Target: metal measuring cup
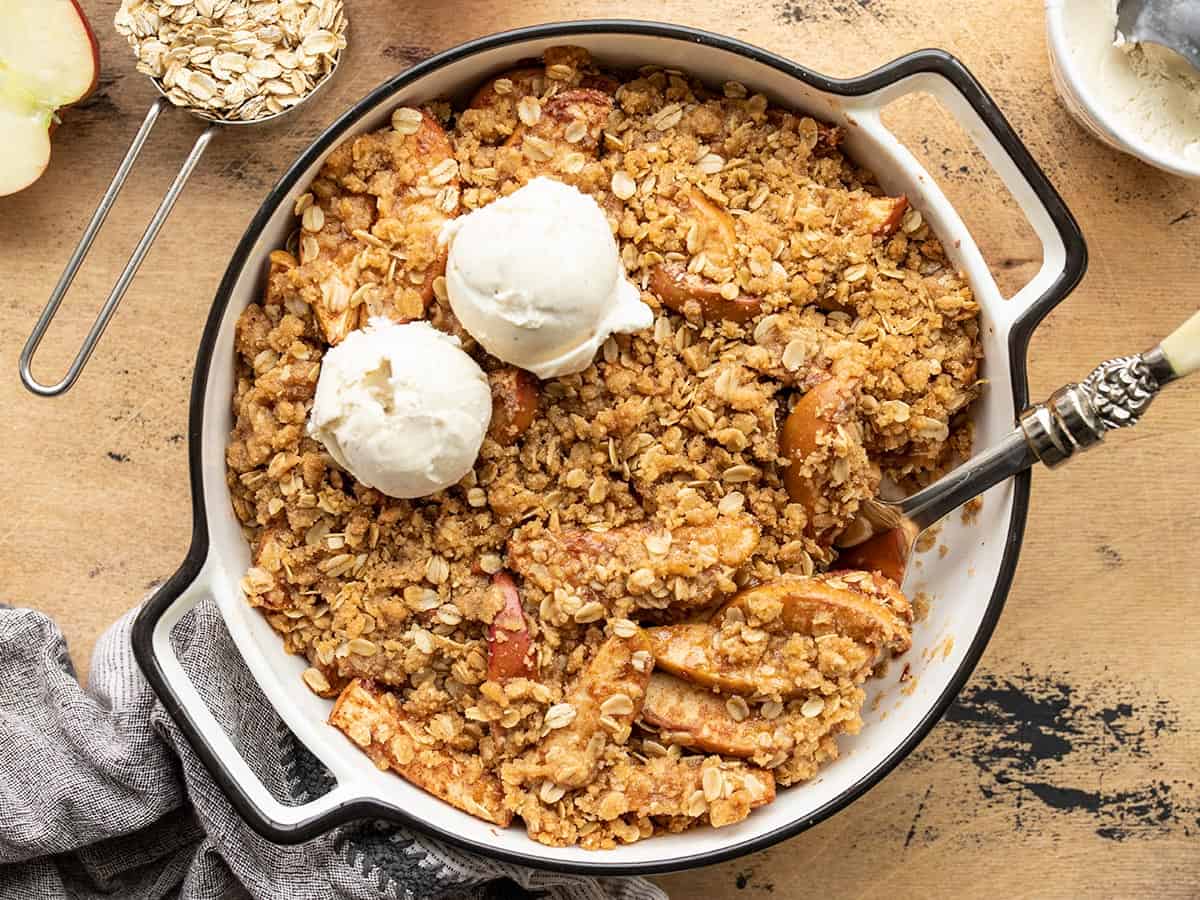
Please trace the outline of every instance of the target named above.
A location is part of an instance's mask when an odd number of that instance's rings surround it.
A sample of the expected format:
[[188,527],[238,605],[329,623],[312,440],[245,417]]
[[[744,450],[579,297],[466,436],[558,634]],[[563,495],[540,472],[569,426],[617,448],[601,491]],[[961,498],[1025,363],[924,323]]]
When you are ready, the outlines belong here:
[[45,334],[92,245],[161,113],[172,104],[159,78],[151,78],[160,96],[151,106],[110,184],[95,211],[22,350],[19,360],[19,372],[22,383],[34,394],[45,397],[59,396],[71,388],[80,375],[159,232],[204,152],[222,126],[242,126],[263,124],[283,117],[311,100],[329,81],[337,70],[343,55],[340,51],[332,60],[329,69],[305,96],[281,111],[251,120],[223,118],[211,110],[194,107],[180,107],[192,115],[208,122],[208,126],[197,138],[174,181],[166,193],[93,323],[66,374],[55,384],[42,384],[32,374],[33,358]]

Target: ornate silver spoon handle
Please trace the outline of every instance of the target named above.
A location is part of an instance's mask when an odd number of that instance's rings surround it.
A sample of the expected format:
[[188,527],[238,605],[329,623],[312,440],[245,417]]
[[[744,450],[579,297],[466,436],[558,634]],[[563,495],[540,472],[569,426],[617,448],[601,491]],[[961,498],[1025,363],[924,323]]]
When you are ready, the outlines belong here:
[[1144,353],[1112,359],[1098,365],[1081,383],[1067,385],[1054,392],[1046,402],[1032,406],[1020,413],[1017,427],[999,443],[976,456],[935,483],[894,505],[888,504],[897,520],[907,519],[922,530],[988,488],[1040,461],[1052,468],[1101,443],[1107,431],[1136,424],[1159,391],[1170,382],[1200,369],[1200,311],[1159,344]]
[[1026,409],[1019,417],[1019,426],[1036,458],[1052,469],[1101,442],[1108,431],[1136,424],[1162,387],[1181,376],[1172,366],[1160,345],[1142,354],[1119,357],[1100,363],[1081,384],[1069,384],[1054,392],[1046,402]]

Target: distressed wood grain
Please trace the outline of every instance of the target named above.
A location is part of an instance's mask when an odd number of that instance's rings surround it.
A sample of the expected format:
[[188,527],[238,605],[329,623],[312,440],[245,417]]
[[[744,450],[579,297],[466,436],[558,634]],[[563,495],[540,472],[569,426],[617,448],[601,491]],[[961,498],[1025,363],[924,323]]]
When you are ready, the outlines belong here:
[[[109,26],[116,0],[82,0],[102,43],[104,73],[98,94],[64,118],[49,171],[34,187],[0,202],[0,399],[8,419],[0,446],[0,600],[42,608],[63,626],[82,674],[98,632],[172,572],[185,553],[191,523],[185,460],[186,403],[196,342],[223,267],[253,211],[288,162],[345,107],[375,84],[433,52],[493,31],[537,22],[607,16],[663,19],[729,33],[836,76],[860,73],[908,50],[939,45],[959,55],[991,91],[1079,217],[1092,249],[1091,271],[1080,289],[1041,326],[1031,349],[1031,387],[1036,396],[1083,375],[1100,358],[1148,345],[1200,304],[1195,278],[1200,245],[1200,187],[1157,172],[1091,141],[1058,104],[1049,81],[1039,0],[986,4],[970,0],[590,0],[532,0],[520,4],[457,0],[348,0],[352,44],[339,76],[321,101],[276,125],[220,136],[197,172],[79,384],[65,398],[46,402],[23,393],[16,376],[16,355],[74,243],[154,94]],[[677,897],[1063,897],[1200,897],[1200,681],[1194,648],[1200,635],[1196,448],[1200,442],[1200,384],[1184,383],[1159,399],[1144,424],[1063,471],[1035,475],[1033,509],[1014,591],[980,669],[943,723],[891,777],[835,818],[774,849],[727,864],[659,879]],[[1040,252],[979,156],[927,101],[916,97],[888,111],[887,120],[946,186],[1008,292],[1036,272]],[[175,112],[164,117],[38,358],[43,378],[62,370],[199,129],[199,123]]]

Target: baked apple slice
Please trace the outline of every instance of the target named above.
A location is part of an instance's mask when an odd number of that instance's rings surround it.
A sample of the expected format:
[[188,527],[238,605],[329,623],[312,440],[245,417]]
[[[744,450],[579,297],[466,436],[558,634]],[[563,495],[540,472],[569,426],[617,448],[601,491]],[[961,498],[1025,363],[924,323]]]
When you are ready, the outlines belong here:
[[300,277],[315,286],[305,296],[314,310],[327,342],[334,345],[373,316],[385,316],[399,323],[424,318],[434,295],[434,280],[445,272],[447,250],[438,241],[444,223],[459,213],[460,177],[450,141],[438,121],[426,110],[405,107],[393,113],[393,128],[367,134],[342,144],[331,153],[314,184],[315,199],[297,206],[303,227],[299,243]]
[[[532,60],[501,73],[485,82],[472,97],[465,117],[483,141],[492,143],[507,139],[522,126],[517,105],[523,97],[531,97],[542,101],[546,94],[561,89],[595,89],[609,95],[614,94],[619,84],[617,80],[597,71],[590,70],[590,58],[577,48],[550,48],[542,62]],[[547,75],[547,69],[555,65],[568,67],[573,74],[567,80],[552,80]],[[474,113],[485,113],[481,118]]]
[[539,400],[539,385],[535,376],[523,369],[507,366],[488,375],[492,395],[493,411],[488,431],[490,437],[502,446],[508,446],[516,442],[528,429],[536,416]]
[[656,671],[651,676],[641,714],[641,720],[663,732],[665,743],[676,743],[708,752],[737,757],[751,757],[763,750],[758,738],[764,734],[769,743],[774,727],[773,723],[757,718],[738,721],[731,716],[726,706],[727,697],[667,673]]
[[[886,652],[903,654],[911,644],[911,607],[893,582],[868,572],[806,577],[789,575],[742,591],[719,611],[711,623],[671,625],[648,629],[657,667],[692,682],[727,694],[790,698],[810,690],[805,675],[814,667],[806,643],[792,637],[817,638],[828,633],[843,636],[857,645],[855,670],[858,678],[865,678]],[[744,628],[749,626],[757,635],[748,642]]]
[[688,241],[698,252],[702,252],[717,265],[726,266],[731,263],[736,253],[737,236],[733,216],[695,186],[687,186],[677,195],[678,213],[681,218],[697,228],[696,236]]
[[283,575],[285,557],[290,557],[292,551],[282,537],[288,533],[284,528],[268,527],[261,530],[253,550],[253,565],[243,579],[242,586],[248,601],[252,606],[258,606],[274,612],[285,608],[291,604],[291,590]]
[[480,140],[489,144],[498,144],[509,138],[520,125],[517,106],[521,98],[528,96],[540,98],[545,90],[547,82],[544,67],[534,60],[527,64],[502,72],[484,83],[475,93],[461,117],[461,121],[479,136]]
[[523,96],[540,96],[545,88],[546,81],[544,66],[532,64],[505,71],[484,82],[472,97],[468,105],[469,109],[489,109],[496,113],[499,118],[508,114],[516,117],[516,102]]
[[[670,309],[685,316],[694,310],[706,321],[730,320],[741,323],[757,315],[761,306],[760,298],[743,295],[734,282],[724,286],[688,269],[684,263],[670,261],[659,264],[651,270],[648,285],[650,290]],[[677,201],[677,216],[688,225],[688,249],[694,258],[702,254],[707,260],[720,267],[731,266],[735,258],[737,240],[733,217],[698,189],[690,186],[678,192]]]
[[527,98],[528,110],[517,107],[521,122],[504,146],[517,149],[533,175],[569,176],[581,170],[586,161],[597,156],[601,135],[613,107],[613,97],[601,90],[590,88],[574,88],[559,93],[541,102],[535,97]]
[[889,237],[896,232],[908,207],[907,196],[868,197],[855,203],[856,214],[856,229],[877,237]]
[[504,789],[499,777],[485,767],[479,756],[433,746],[433,740],[425,735],[418,724],[409,720],[392,693],[381,689],[368,679],[354,679],[344,689],[334,704],[328,723],[340,730],[380,768],[392,770],[417,786],[452,805],[481,819],[506,828],[511,823],[512,813],[504,806]]
[[852,668],[839,677],[831,677],[813,691],[787,701],[770,701],[759,706],[745,703],[741,698],[724,696],[656,670],[651,680],[642,712],[642,723],[658,729],[658,742],[770,765],[777,784],[787,785],[815,777],[822,761],[838,757],[837,734],[856,732],[861,726],[861,709],[865,695],[856,683]]
[[[339,343],[352,331],[359,326],[360,310],[350,303],[356,284],[347,278],[341,269],[331,268],[326,275],[316,286],[320,300],[311,304],[311,308],[323,335],[330,346]],[[292,277],[301,282],[311,270],[300,270],[300,263],[289,251],[277,250],[270,253],[268,277],[271,284],[287,284]],[[309,259],[313,259],[311,247],[315,244],[310,244]]]
[[808,534],[826,546],[853,519],[857,509],[856,500],[874,496],[881,476],[868,457],[861,440],[861,429],[858,424],[858,379],[830,376],[807,391],[788,414],[780,434],[780,452],[789,462],[783,473],[784,484],[790,498],[805,508],[808,515]]
[[688,597],[675,596],[673,606],[681,608],[711,604],[722,568],[733,569],[745,564],[759,544],[760,530],[755,520],[749,515],[720,516],[712,525],[684,526],[670,532],[652,523],[639,523],[601,532],[579,529],[559,532],[542,529],[522,529],[509,541],[508,558],[514,570],[543,590],[551,592],[567,583],[582,595],[594,596],[593,583],[623,583],[620,596],[655,597],[655,590],[666,590],[676,578],[689,579],[691,591]]
[[669,261],[654,266],[649,273],[648,288],[666,307],[682,315],[688,315],[689,305],[694,303],[704,321],[728,320],[741,323],[757,315],[761,308],[761,299],[731,291],[733,297],[728,299],[722,291],[722,286],[688,270],[684,263]]
[[[399,128],[386,136],[393,163],[386,172],[392,183],[383,189],[376,200],[377,216],[372,232],[392,245],[392,254],[399,262],[391,291],[366,293],[361,326],[369,316],[385,315],[396,321],[424,318],[433,297],[433,281],[444,274],[448,251],[440,242],[441,231],[446,222],[458,214],[461,182],[452,144],[441,125],[427,110],[407,108],[393,115],[393,123]],[[420,112],[420,122],[415,122],[415,112]]]
[[784,471],[784,483],[790,498],[810,509],[821,490],[815,478],[806,476],[802,465],[796,465],[817,451],[822,441],[836,431],[838,425],[854,421],[857,413],[857,379],[841,379],[831,376],[814,386],[800,398],[787,416],[780,435],[781,455],[793,462]]
[[546,726],[551,731],[533,751],[533,759],[519,767],[523,781],[545,779],[566,789],[582,788],[595,778],[604,751],[609,742],[623,743],[628,739],[632,725],[639,715],[653,665],[649,641],[643,630],[635,628],[627,638],[614,634],[601,645],[562,703],[550,707],[546,715]]
[[878,573],[898,585],[903,583],[908,560],[918,533],[917,527],[912,522],[904,521],[899,525],[882,531],[857,544],[838,549],[838,561],[840,568]]
[[524,613],[519,592],[510,574],[506,572],[499,572],[492,576],[492,589],[501,592],[503,605],[488,628],[488,678],[497,682],[520,677],[533,677],[535,667],[531,651],[532,641]]
[[796,676],[810,668],[801,648],[791,649],[786,635],[764,640],[761,646],[753,648],[753,656],[744,659],[743,640],[736,634],[724,635],[720,628],[708,623],[689,623],[648,628],[657,667],[699,685],[726,693],[747,696],[778,696],[786,699],[806,689],[796,683]]
[[811,576],[784,576],[742,591],[718,612],[713,623],[720,625],[737,612],[751,625],[768,628],[778,627],[789,632],[817,636],[835,631],[857,641],[898,655],[907,651],[911,644],[912,607],[910,603],[893,580],[870,572],[838,570]]

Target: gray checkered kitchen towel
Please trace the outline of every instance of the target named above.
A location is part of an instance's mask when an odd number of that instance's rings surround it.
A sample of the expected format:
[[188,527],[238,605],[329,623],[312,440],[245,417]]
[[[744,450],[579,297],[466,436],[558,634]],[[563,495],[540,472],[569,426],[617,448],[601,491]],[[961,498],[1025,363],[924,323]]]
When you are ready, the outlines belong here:
[[[103,635],[94,652],[87,690],[74,677],[62,634],[48,617],[30,610],[0,607],[0,898],[92,898],[210,900],[247,897],[275,900],[484,898],[535,895],[570,900],[660,900],[666,896],[647,881],[635,878],[598,879],[541,872],[483,859],[406,830],[379,822],[356,823],[298,846],[279,846],[262,839],[239,818],[156,698],[137,666],[130,645],[131,612]],[[283,725],[245,668],[214,605],[206,601],[191,611],[176,630],[180,662],[274,795],[299,801],[327,790],[329,775]]]

